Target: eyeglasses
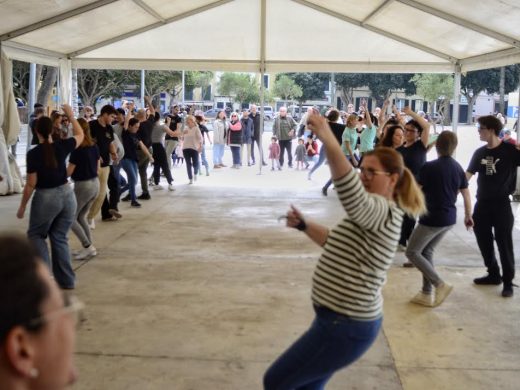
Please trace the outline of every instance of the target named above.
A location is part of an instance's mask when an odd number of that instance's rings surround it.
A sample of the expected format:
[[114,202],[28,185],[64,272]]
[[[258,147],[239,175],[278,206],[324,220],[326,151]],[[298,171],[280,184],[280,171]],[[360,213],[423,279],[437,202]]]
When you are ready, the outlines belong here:
[[27,322],[27,326],[34,327],[41,326],[47,322],[51,321],[64,315],[72,315],[75,324],[78,325],[82,322],[83,318],[82,312],[85,306],[77,297],[68,294],[64,294],[64,305],[63,307],[44,314]]
[[377,170],[370,168],[360,167],[359,169],[360,171],[361,176],[362,175],[366,178],[370,180],[373,179],[374,176],[381,175],[390,176],[391,173],[389,172],[378,170]]

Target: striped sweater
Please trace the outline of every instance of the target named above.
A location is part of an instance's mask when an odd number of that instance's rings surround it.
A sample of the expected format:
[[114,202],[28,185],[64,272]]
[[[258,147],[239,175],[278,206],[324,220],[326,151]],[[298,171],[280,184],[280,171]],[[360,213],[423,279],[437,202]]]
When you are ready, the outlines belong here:
[[378,195],[366,192],[356,172],[353,170],[342,178],[335,181],[338,196],[347,214],[335,227],[330,230],[322,253],[313,276],[312,300],[317,305],[326,307],[336,312],[358,320],[372,320],[381,317],[383,301],[381,291],[386,279],[387,270],[392,262],[400,235],[403,213],[396,203]]

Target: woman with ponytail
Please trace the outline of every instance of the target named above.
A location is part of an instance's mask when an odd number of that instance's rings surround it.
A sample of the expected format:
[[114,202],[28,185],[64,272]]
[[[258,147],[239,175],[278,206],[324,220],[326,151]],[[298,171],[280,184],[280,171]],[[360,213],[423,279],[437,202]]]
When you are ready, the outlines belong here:
[[[21,219],[24,217],[26,206],[35,191],[31,206],[28,233],[28,238],[35,244],[41,257],[49,267],[60,287],[64,289],[72,289],[75,285],[75,277],[71,264],[68,242],[68,233],[75,218],[76,206],[76,200],[73,192],[67,181],[67,172],[65,162],[68,155],[83,142],[84,136],[82,128],[74,117],[72,109],[69,105],[63,105],[63,111],[72,121],[74,137],[53,142],[52,137],[53,123],[49,117],[43,117],[38,120],[35,130],[40,144],[27,152],[27,177],[20,206],[16,216]],[[49,255],[46,239],[50,240],[52,256]]]
[[423,195],[411,173],[404,165],[402,156],[392,148],[381,147],[364,154],[359,175],[345,157],[325,118],[313,114],[309,119],[309,127],[320,139],[326,148],[329,165],[339,199],[346,213],[336,226],[331,229],[307,219],[293,205],[287,214],[287,226],[298,229],[323,248],[313,277],[312,300],[316,317],[310,327],[268,370],[264,378],[264,389],[323,388],[334,372],[351,364],[367,351],[375,339],[382,324],[383,312],[382,287],[395,254],[400,234],[402,219],[405,213],[415,216],[425,213],[425,204]]

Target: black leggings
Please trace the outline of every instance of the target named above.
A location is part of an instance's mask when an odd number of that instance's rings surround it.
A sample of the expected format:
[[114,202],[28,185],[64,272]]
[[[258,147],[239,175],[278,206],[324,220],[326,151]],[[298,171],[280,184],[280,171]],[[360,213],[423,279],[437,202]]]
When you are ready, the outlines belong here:
[[154,143],[152,144],[154,164],[153,177],[155,185],[159,184],[160,178],[160,170],[162,170],[169,184],[173,183],[173,179],[169,168],[165,149],[162,143]]
[[[183,149],[184,158],[185,158],[188,175],[189,179],[193,179],[193,175],[197,175],[199,170],[199,153],[197,150],[191,149]],[[192,171],[192,166],[193,168],[193,174]]]

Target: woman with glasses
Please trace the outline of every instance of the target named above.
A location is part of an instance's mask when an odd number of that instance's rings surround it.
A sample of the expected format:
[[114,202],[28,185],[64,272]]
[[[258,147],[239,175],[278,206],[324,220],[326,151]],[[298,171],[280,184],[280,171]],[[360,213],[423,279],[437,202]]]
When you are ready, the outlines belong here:
[[[73,289],[75,285],[75,276],[71,264],[68,240],[68,233],[75,219],[76,207],[76,200],[71,187],[68,183],[65,161],[71,152],[82,144],[84,137],[83,130],[73,115],[72,108],[68,105],[63,105],[64,112],[72,121],[74,137],[62,140],[53,141],[52,135],[53,125],[51,119],[47,117],[43,117],[38,120],[35,130],[40,143],[35,147],[27,152],[27,177],[21,202],[17,214],[20,219],[24,217],[27,204],[32,197],[28,234],[29,239],[34,242],[39,251],[42,258],[47,263],[60,287],[64,289]],[[52,256],[48,253],[47,238],[49,238]]]
[[42,261],[36,247],[26,239],[18,235],[10,234],[0,234],[0,298],[0,335],[0,388],[5,389],[49,389],[58,390],[67,388],[77,380],[77,371],[73,359],[75,344],[75,327],[78,322],[78,314],[82,306],[78,301],[63,296],[55,281]]
[[313,276],[312,301],[316,315],[309,329],[273,363],[264,376],[264,389],[322,389],[336,371],[351,364],[366,352],[377,336],[381,326],[383,315],[382,287],[396,251],[403,214],[420,215],[425,212],[424,198],[411,173],[404,165],[401,155],[393,149],[382,147],[366,153],[364,157],[359,176],[345,155],[325,119],[313,114],[309,121],[311,129],[325,145],[332,177],[341,203],[346,213],[338,224],[331,229],[305,218],[293,205],[287,214],[287,226],[300,230],[323,249]]
[[[405,114],[413,119],[409,121],[404,125],[405,144],[397,148],[397,151],[401,153],[403,157],[405,165],[417,179],[421,168],[425,163],[428,149],[430,124],[422,117],[410,109],[407,105],[403,110]],[[416,223],[416,219],[408,216],[404,216],[401,234],[399,242],[399,251],[405,251],[410,237]],[[413,267],[413,263],[408,261],[402,265],[406,267]]]

